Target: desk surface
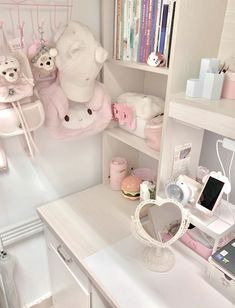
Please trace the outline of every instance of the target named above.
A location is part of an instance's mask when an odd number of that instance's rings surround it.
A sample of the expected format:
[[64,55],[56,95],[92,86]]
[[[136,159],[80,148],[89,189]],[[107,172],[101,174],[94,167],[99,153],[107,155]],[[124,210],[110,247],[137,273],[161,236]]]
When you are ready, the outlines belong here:
[[[139,251],[144,247],[130,236],[130,218],[133,213],[138,202],[132,202],[123,198],[120,193],[110,190],[109,186],[102,184],[47,204],[39,208],[38,212],[42,219],[64,244],[81,265],[92,280],[113,306],[124,308],[150,308],[154,307],[165,308],[181,308],[234,307],[229,301],[209,285],[204,278],[206,267],[206,262],[186,247],[175,248],[176,264],[172,271],[160,274],[149,272],[140,265]],[[198,306],[193,306],[195,302]]]

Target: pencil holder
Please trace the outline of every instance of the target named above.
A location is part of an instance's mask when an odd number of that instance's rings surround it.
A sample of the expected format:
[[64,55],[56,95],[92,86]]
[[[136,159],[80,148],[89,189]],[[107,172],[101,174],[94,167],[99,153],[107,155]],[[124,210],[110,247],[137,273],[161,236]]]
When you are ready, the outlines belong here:
[[202,93],[202,84],[201,80],[197,79],[191,79],[187,80],[186,92],[186,96],[191,97],[201,97]]
[[219,66],[219,59],[215,58],[202,58],[201,61],[199,77],[200,80],[204,80],[206,73],[214,73],[214,74],[218,72]]
[[122,180],[126,177],[127,173],[127,162],[125,158],[123,157],[114,157],[111,162],[110,165],[110,183],[111,189],[116,190],[121,190],[121,186]]
[[205,75],[203,87],[202,96],[204,98],[212,100],[219,100],[221,97],[222,90],[224,78],[224,74],[222,73],[223,74],[206,73]]
[[223,87],[222,96],[224,98],[231,99],[235,99],[235,73],[229,72],[225,74],[225,78]]

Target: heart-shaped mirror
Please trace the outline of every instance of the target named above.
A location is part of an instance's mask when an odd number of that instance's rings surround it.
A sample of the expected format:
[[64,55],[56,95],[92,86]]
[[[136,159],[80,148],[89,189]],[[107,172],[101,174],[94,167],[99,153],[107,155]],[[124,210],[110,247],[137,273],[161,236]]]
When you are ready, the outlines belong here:
[[147,246],[144,252],[144,264],[150,270],[162,272],[170,270],[174,265],[175,259],[173,253],[168,247],[172,244],[184,234],[189,226],[188,211],[178,202],[174,200],[166,199],[163,203],[159,204],[154,200],[147,200],[140,203],[137,207],[134,215],[132,218],[132,226],[133,232],[138,240],[139,240]]

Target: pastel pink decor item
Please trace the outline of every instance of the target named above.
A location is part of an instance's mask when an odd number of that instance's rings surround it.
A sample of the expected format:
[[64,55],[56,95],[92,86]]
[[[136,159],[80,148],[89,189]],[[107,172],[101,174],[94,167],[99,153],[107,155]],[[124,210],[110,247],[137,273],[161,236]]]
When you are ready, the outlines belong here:
[[154,118],[153,118],[147,122],[146,126],[145,127],[145,139],[148,146],[153,149],[157,151],[161,150],[160,149],[161,141],[162,130],[162,126],[163,116],[159,116]]
[[123,157],[116,157],[114,158],[113,158],[110,164],[110,183],[111,189],[116,190],[121,190],[121,184],[124,178],[126,177],[127,173],[127,160]]
[[119,122],[120,125],[126,125],[130,130],[134,130],[136,127],[136,122],[134,113],[133,108],[130,107],[124,104],[123,104],[116,103],[112,105],[113,115],[113,119]]
[[228,72],[225,74],[225,78],[223,86],[222,95],[223,98],[231,99],[235,99],[235,72]]
[[112,116],[111,109],[111,100],[109,96],[106,92],[103,84],[96,82],[93,96],[88,102],[84,103],[69,101],[65,95],[60,85],[58,80],[50,84],[46,87],[42,87],[39,91],[40,97],[44,105],[46,116],[46,125],[51,133],[56,138],[65,140],[77,138],[82,138],[99,133],[105,129],[111,120]]
[[[193,250],[199,255],[205,259],[208,260],[212,253],[212,248],[209,248],[205,246],[201,243],[195,240],[186,232],[180,239],[180,241]],[[171,235],[165,233],[161,236],[163,237],[163,242],[164,242],[168,241],[171,237]]]

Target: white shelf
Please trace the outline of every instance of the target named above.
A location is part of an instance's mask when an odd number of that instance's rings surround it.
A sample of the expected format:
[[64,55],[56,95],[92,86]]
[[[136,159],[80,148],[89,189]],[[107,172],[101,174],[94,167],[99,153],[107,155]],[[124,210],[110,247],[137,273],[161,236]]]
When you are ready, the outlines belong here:
[[154,159],[159,160],[160,158],[160,153],[152,149],[146,144],[145,139],[138,137],[120,128],[112,128],[107,130],[106,129],[105,133],[114,138],[145,154],[153,158]]
[[230,138],[235,139],[235,100],[222,99],[215,101],[211,101],[206,99],[192,98],[185,97],[185,93],[178,93],[180,94],[173,95],[170,100],[169,117],[179,120],[194,126],[214,132],[221,135],[226,136]]
[[140,63],[128,61],[124,61],[111,59],[108,62],[116,65],[125,67],[140,70],[150,72],[158,74],[166,75],[167,77],[169,71],[167,67],[152,67],[144,63]]

